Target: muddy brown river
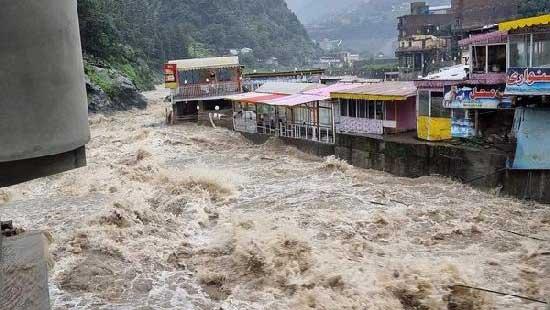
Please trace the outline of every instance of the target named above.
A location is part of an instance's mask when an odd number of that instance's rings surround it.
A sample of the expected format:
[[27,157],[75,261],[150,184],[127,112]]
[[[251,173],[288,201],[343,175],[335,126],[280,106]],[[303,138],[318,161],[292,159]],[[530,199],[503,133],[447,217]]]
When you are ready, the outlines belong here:
[[[550,297],[550,242],[536,239],[550,240],[550,207],[499,196],[497,191],[483,192],[438,176],[415,179],[400,178],[381,172],[354,168],[335,158],[318,158],[305,154],[274,139],[261,146],[254,145],[233,131],[190,125],[164,126],[163,91],[146,93],[150,103],[148,110],[89,116],[93,139],[88,145],[88,167],[0,190],[0,216],[26,229],[41,229],[52,235],[50,285],[53,309],[491,309],[545,309],[545,304],[510,296],[517,295],[543,301]],[[463,287],[469,286],[510,294],[506,296]]]

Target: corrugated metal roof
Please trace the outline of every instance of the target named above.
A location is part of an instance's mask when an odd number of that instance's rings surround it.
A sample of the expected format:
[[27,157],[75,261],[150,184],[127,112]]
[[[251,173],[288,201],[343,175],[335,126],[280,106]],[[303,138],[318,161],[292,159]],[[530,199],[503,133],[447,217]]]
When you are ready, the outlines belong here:
[[249,93],[244,93],[232,95],[228,95],[223,97],[223,99],[229,100],[236,101],[242,100],[255,97],[264,96],[266,95],[262,93],[252,92],[247,92]]
[[457,65],[455,66],[449,67],[441,69],[439,72],[431,74],[427,76],[422,78],[422,80],[445,80],[449,81],[454,80],[464,80],[467,76],[466,70],[470,67],[467,65]]
[[468,38],[459,41],[459,46],[464,47],[475,44],[488,44],[503,43],[507,42],[507,33],[499,31],[495,31],[489,33],[474,35]]
[[285,97],[289,96],[288,95],[276,94],[262,94],[261,96],[253,97],[241,100],[240,99],[241,102],[252,103],[266,103],[273,100],[279,99]]
[[263,102],[270,105],[279,106],[295,106],[312,102],[326,100],[331,97],[313,95],[303,94],[296,94],[288,96],[272,100],[267,101]]
[[236,67],[240,66],[238,57],[212,57],[208,58],[197,58],[191,59],[173,60],[168,62],[171,64],[176,64],[178,70],[191,70],[195,69],[218,68]]
[[386,101],[406,100],[407,98],[416,96],[417,89],[413,82],[384,82],[378,83],[366,84],[362,86],[348,90],[330,93],[332,98],[345,99],[381,100]]
[[256,92],[265,93],[281,94],[290,95],[297,94],[305,91],[319,88],[325,86],[321,84],[311,83],[301,83],[279,82],[270,82],[261,86],[260,88],[256,89]]
[[330,99],[330,94],[333,92],[338,92],[347,90],[355,88],[362,85],[363,84],[351,83],[337,83],[332,85],[316,89],[304,91],[303,94],[315,95],[320,96],[326,97],[326,99]]

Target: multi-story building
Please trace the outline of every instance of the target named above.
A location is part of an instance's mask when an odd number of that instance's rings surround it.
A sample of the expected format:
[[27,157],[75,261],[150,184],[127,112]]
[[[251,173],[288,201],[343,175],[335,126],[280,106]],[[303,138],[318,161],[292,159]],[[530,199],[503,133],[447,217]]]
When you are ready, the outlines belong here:
[[165,76],[166,86],[172,89],[171,95],[172,113],[172,121],[195,121],[197,120],[201,110],[207,111],[212,110],[223,110],[226,105],[231,109],[231,104],[223,101],[223,96],[242,92],[242,68],[237,57],[213,57],[211,58],[204,58],[177,60],[171,61],[165,66]]
[[399,33],[398,38],[399,43],[396,53],[399,61],[400,80],[413,80],[425,75],[442,67],[449,65],[453,59],[451,53],[451,42],[452,26],[454,19],[450,6],[430,7],[424,2],[415,2],[411,4],[411,11],[409,15],[399,17],[398,22],[398,29]]
[[411,11],[409,15],[399,17],[398,25],[399,35],[399,44],[396,54],[400,62],[400,80],[416,79],[420,76],[425,76],[436,71],[441,68],[460,63],[466,63],[467,59],[461,61],[458,41],[465,38],[470,34],[476,32],[483,33],[487,32],[487,25],[491,26],[503,21],[516,18],[518,14],[518,0],[452,0],[450,6],[431,7],[424,2],[417,2],[411,3]]

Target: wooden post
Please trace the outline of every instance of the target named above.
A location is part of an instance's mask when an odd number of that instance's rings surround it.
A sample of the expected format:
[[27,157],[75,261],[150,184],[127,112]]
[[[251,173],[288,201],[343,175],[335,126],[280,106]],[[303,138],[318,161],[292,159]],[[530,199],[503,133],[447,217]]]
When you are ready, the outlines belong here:
[[321,138],[320,123],[320,105],[319,101],[316,102],[317,112],[317,123],[318,137],[318,141],[321,142]]

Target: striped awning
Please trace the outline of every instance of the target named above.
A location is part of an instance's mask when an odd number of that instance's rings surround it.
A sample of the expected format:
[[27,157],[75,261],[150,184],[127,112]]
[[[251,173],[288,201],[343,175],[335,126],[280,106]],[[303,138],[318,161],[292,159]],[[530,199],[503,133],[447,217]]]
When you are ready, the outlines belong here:
[[348,90],[331,93],[331,98],[338,99],[351,99],[368,100],[391,101],[404,101],[411,97],[416,96],[417,89],[413,82],[384,82],[382,83],[377,83],[369,84]]
[[499,24],[499,31],[507,32],[507,31],[529,27],[541,25],[546,25],[550,24],[550,14],[534,17],[521,19],[505,22]]

